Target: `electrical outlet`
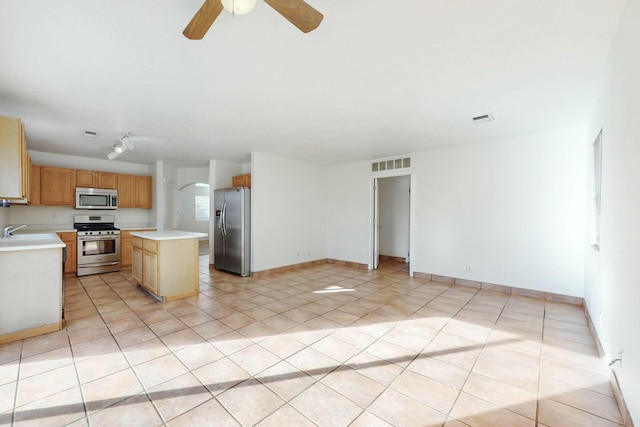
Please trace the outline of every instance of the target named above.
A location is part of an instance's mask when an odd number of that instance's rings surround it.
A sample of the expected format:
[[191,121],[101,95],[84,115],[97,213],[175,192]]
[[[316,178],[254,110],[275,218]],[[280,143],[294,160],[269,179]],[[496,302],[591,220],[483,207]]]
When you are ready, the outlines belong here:
[[603,325],[603,316],[602,312],[600,312],[598,318],[598,325],[599,329],[601,329]]

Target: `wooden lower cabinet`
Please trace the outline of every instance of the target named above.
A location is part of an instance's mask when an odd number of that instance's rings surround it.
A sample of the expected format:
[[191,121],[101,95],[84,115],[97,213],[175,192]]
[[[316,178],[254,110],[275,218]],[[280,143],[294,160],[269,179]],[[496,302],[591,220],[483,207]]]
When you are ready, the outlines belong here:
[[132,267],[131,274],[133,279],[138,283],[142,283],[143,277],[143,254],[142,239],[138,237],[134,237],[131,239],[132,247]]
[[66,244],[67,250],[67,257],[66,261],[64,265],[64,274],[75,274],[77,271],[77,232],[57,232],[58,235],[62,241]]
[[155,240],[132,236],[132,278],[141,286],[164,302],[196,295],[199,293],[198,239]]
[[133,229],[129,230],[122,230],[120,236],[120,245],[121,267],[123,269],[127,269],[131,268],[132,264],[133,250],[133,246],[131,232],[155,231],[155,229],[138,229],[134,230]]
[[142,281],[141,285],[157,296],[162,296],[158,278],[158,242],[143,239],[143,252],[142,256],[143,258],[142,262],[143,268]]

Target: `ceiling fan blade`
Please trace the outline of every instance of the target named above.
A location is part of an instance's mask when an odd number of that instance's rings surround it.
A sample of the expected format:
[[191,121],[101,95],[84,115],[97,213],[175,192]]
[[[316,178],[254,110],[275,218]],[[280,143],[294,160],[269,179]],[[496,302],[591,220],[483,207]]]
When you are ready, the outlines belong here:
[[302,0],[263,0],[280,14],[288,20],[303,32],[307,33],[317,28],[320,24],[323,18],[323,15],[304,1]]
[[194,40],[198,40],[202,39],[220,13],[224,9],[221,0],[206,0],[184,30],[183,35],[189,39]]

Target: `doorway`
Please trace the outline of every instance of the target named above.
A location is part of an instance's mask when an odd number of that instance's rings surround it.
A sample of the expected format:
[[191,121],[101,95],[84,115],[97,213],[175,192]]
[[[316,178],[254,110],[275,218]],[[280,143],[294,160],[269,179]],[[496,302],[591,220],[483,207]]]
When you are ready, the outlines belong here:
[[378,269],[381,261],[388,265],[392,263],[409,266],[410,258],[411,235],[410,221],[411,175],[400,175],[396,176],[373,178],[373,239],[372,269]]

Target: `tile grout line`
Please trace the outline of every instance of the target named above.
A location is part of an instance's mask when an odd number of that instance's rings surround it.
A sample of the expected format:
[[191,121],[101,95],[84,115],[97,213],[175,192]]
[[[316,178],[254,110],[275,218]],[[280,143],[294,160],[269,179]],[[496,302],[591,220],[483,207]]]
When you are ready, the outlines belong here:
[[[480,358],[487,346],[487,340],[486,338],[482,349],[476,358],[473,364],[468,371],[467,375],[459,390],[457,395],[453,402],[449,411],[447,414],[447,419],[452,418],[465,424],[462,420],[459,420],[451,415],[463,392],[464,388],[468,381],[472,373]],[[492,332],[495,328],[495,326],[502,315],[507,304],[510,298],[510,296],[502,307],[499,315],[497,316],[492,328]],[[457,314],[474,298],[472,298],[455,314]],[[480,291],[481,290],[477,290],[473,297],[477,296]]]

